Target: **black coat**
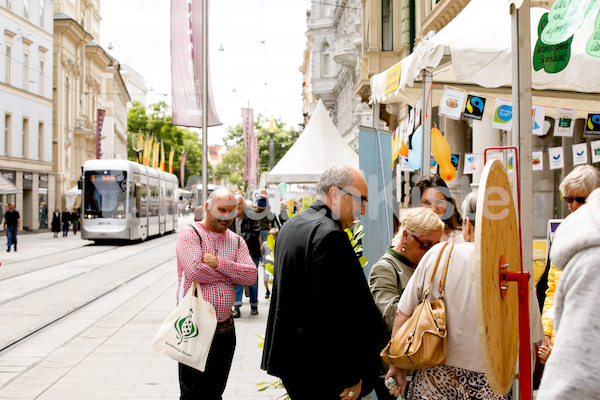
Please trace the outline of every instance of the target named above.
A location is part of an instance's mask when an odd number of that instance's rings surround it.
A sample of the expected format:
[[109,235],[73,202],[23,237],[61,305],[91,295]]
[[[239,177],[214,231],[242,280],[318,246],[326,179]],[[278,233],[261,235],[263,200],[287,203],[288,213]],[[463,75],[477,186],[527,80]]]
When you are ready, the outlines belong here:
[[288,221],[280,230],[275,248],[274,282],[268,319],[261,367],[271,375],[306,379],[306,385],[314,385],[317,394],[319,385],[326,385],[340,392],[363,381],[363,394],[369,392],[377,378],[380,367],[381,336],[383,332],[381,316],[372,297],[363,271],[347,236],[337,220],[332,219],[330,210],[321,201],[315,201],[309,208]]
[[61,221],[63,225],[70,225],[71,219],[71,213],[68,211],[63,211],[61,215]]
[[[260,226],[259,222],[248,217],[244,215],[241,225],[241,236],[245,241],[247,245],[250,255],[255,262],[260,259],[261,255],[260,240]],[[235,232],[235,218],[229,229]]]
[[52,220],[51,225],[53,233],[54,232],[60,232],[61,228],[61,213],[59,212],[53,212]]

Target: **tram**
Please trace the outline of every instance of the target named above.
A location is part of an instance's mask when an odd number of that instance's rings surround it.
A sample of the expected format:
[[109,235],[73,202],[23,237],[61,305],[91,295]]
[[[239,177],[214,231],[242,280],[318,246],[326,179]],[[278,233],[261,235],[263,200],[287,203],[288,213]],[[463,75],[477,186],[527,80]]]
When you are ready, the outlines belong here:
[[115,240],[144,240],[151,236],[162,235],[177,229],[177,195],[178,181],[176,176],[135,162],[124,160],[87,160],[82,167],[82,200],[81,221],[81,238],[98,241],[110,239]]

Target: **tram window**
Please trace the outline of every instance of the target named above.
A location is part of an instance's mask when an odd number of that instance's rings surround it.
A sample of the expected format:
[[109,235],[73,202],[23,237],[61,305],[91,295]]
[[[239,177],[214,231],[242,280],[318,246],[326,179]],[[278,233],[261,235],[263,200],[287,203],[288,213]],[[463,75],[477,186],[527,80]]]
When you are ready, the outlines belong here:
[[140,183],[136,183],[135,185],[134,194],[135,213],[134,214],[137,219],[141,216],[141,198],[140,194],[141,190],[140,187]]
[[99,171],[86,171],[84,179],[85,180],[84,187],[84,218],[125,218],[125,209],[128,185],[127,180],[127,172],[118,170],[103,170]]
[[146,183],[142,183],[141,185],[140,194],[140,204],[141,202],[140,209],[140,217],[146,217],[148,213],[148,206],[147,187]]

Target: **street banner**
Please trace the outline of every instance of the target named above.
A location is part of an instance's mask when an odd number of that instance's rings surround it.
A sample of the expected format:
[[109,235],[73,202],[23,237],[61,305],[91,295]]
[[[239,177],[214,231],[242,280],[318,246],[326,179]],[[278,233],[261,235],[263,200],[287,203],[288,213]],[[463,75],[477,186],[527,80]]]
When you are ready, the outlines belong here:
[[184,180],[185,173],[184,168],[187,154],[184,152],[183,151],[181,155],[180,170],[180,175],[181,189],[185,189]]
[[[203,21],[208,21],[208,16],[203,16],[203,0],[171,0],[171,67],[172,89],[172,115],[173,125],[202,128],[202,66]],[[208,103],[206,108],[208,115],[208,126],[214,126],[221,125],[214,103],[211,82],[210,67],[207,59],[208,81]]]
[[97,109],[97,114],[96,135],[96,159],[100,159],[101,157],[101,135],[104,119],[105,113],[106,111],[102,109]]
[[173,163],[175,151],[171,146],[171,149],[169,157],[169,173],[172,174],[173,174]]
[[245,165],[244,164],[243,179],[244,181],[248,181],[249,170],[250,160],[249,161],[250,152],[249,131],[254,129],[253,113],[253,109],[247,108],[241,108],[242,124],[242,131],[244,143]]
[[138,139],[138,143],[136,148],[136,152],[138,156],[138,163],[142,164],[142,153],[144,142],[144,135],[141,133],[140,132]]
[[161,139],[160,148],[161,146],[160,161],[160,169],[161,171],[165,171],[165,156],[164,145]]
[[587,164],[587,143],[582,143],[578,144],[574,144],[572,148],[573,156],[573,166],[585,164]]
[[543,125],[544,127],[545,108],[544,106],[532,105],[532,134],[538,136],[543,136],[544,132]]
[[445,115],[451,119],[460,120],[461,114],[461,108],[464,101],[465,93],[464,91],[445,87],[443,96],[440,105],[439,109],[439,113]]
[[532,154],[532,170],[535,171],[542,171],[543,169],[543,151],[533,151]]
[[550,163],[549,165],[550,169],[560,169],[564,167],[564,154],[563,147],[559,146],[559,147],[548,148],[549,156]]
[[575,121],[576,109],[558,108],[555,123],[554,136],[573,137]]

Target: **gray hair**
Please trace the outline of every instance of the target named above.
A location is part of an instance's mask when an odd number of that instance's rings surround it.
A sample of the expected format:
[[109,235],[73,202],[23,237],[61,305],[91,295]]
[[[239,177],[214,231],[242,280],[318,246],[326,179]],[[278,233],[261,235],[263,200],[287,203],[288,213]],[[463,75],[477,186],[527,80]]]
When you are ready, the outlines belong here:
[[322,175],[317,185],[317,198],[325,198],[329,192],[330,189],[334,187],[347,187],[352,185],[354,181],[354,175],[351,169],[347,166],[335,166],[325,171]]
[[581,165],[576,167],[564,178],[559,187],[561,193],[564,196],[571,192],[581,192],[586,198],[593,191],[600,186],[600,171],[596,168],[590,165]]
[[475,191],[468,194],[465,198],[462,203],[462,215],[464,221],[468,217],[474,228],[475,224],[476,215],[477,201],[477,192]]

